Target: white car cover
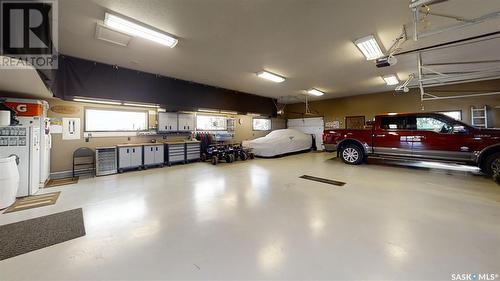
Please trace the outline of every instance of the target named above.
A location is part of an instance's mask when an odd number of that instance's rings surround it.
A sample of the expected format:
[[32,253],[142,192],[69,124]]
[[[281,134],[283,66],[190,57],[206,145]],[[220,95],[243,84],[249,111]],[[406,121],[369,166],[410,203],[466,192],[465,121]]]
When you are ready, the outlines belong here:
[[267,136],[247,141],[243,141],[242,146],[244,147],[251,148],[256,156],[269,157],[310,149],[312,145],[312,136],[293,129],[281,129],[270,132]]

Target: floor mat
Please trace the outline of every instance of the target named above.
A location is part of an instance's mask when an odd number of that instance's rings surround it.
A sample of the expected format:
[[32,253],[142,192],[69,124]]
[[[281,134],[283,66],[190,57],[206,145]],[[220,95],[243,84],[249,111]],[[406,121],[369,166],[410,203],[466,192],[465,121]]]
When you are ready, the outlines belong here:
[[82,208],[67,211],[49,215],[18,222],[0,226],[0,260],[6,259],[63,242],[85,235],[85,229]]
[[4,211],[4,214],[7,213],[19,211],[34,208],[51,205],[55,204],[59,196],[60,192],[54,192],[38,195],[30,196],[22,198],[16,199],[13,205],[12,205]]
[[71,177],[67,178],[51,179],[47,182],[45,188],[54,187],[65,185],[68,185],[78,183],[79,177]]
[[343,186],[347,183],[338,181],[322,178],[307,175],[303,175],[298,178],[301,178],[324,183],[339,186]]

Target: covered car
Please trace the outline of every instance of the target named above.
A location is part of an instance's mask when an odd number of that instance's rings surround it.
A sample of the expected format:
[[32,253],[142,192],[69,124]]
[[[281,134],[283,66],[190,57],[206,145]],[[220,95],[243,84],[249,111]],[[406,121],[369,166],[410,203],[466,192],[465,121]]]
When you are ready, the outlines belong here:
[[243,147],[251,148],[256,156],[267,157],[271,157],[290,153],[308,150],[312,148],[313,136],[306,134],[294,129],[279,129],[271,132],[264,137],[259,138],[252,140],[242,142]]

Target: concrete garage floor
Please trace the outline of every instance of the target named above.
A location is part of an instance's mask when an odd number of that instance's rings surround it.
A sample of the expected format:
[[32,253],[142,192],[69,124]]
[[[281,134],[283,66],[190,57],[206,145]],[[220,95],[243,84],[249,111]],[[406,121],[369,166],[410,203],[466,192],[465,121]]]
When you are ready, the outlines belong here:
[[[44,192],[63,191],[55,206],[0,215],[0,225],[83,206],[87,236],[79,238],[0,262],[0,280],[104,280],[193,279],[365,279],[391,280],[415,279],[450,280],[453,273],[500,273],[500,187],[488,179],[469,173],[378,165],[349,166],[343,164],[330,153],[308,153],[276,159],[260,159],[216,166],[201,163],[81,180],[77,185],[48,189]],[[303,173],[347,182],[341,187],[300,179]]]

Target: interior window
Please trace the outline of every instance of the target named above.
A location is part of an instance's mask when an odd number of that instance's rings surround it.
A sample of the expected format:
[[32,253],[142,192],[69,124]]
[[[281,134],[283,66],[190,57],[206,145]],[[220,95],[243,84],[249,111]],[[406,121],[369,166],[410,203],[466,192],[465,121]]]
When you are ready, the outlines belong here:
[[254,118],[253,121],[253,130],[256,131],[267,131],[271,130],[272,123],[270,118]]
[[443,111],[438,113],[440,113],[459,121],[462,120],[462,112],[459,110],[455,111]]
[[406,117],[383,117],[381,120],[381,128],[384,129],[406,129]]
[[85,131],[90,132],[102,132],[125,131],[143,131],[148,129],[148,111],[133,111],[119,110],[97,109],[85,109]]
[[197,130],[204,131],[214,131],[227,130],[227,119],[225,116],[209,115],[197,115],[196,118],[196,124]]
[[453,131],[453,126],[441,120],[431,117],[418,117],[416,118],[417,124],[417,130],[429,131],[433,131],[437,133],[452,133]]

